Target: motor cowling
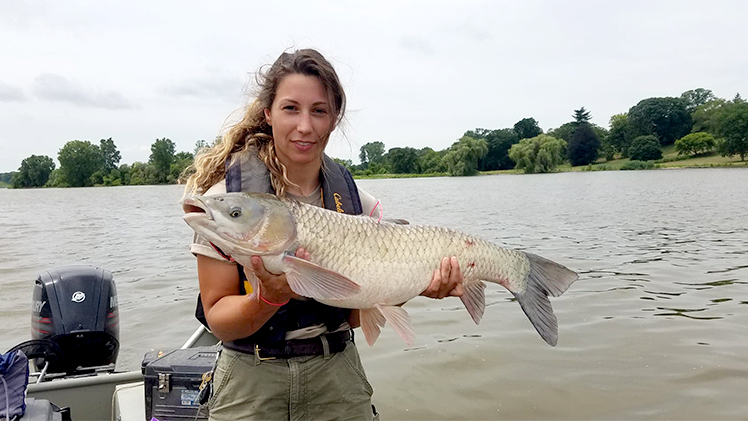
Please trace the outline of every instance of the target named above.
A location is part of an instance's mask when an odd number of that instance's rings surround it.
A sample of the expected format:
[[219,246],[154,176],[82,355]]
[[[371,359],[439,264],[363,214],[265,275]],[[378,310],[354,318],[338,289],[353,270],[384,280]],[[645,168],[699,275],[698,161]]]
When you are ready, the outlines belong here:
[[32,325],[32,338],[36,340],[48,340],[57,344],[61,355],[46,360],[43,357],[33,360],[39,369],[49,362],[47,372],[73,374],[92,370],[99,367],[110,366],[114,369],[119,349],[119,317],[116,287],[111,272],[100,268],[88,266],[67,266],[44,272],[36,279],[33,294]]

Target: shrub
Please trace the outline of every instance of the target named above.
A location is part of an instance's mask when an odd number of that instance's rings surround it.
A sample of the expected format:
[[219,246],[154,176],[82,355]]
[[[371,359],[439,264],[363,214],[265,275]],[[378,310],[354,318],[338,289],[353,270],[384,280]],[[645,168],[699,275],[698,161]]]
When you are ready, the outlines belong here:
[[655,168],[655,164],[651,161],[632,160],[632,161],[626,163],[621,166],[620,170],[632,170],[651,169]]
[[634,139],[629,149],[629,156],[633,162],[635,160],[642,161],[656,160],[662,158],[662,153],[659,140],[653,135],[646,135],[644,136],[640,136]]
[[711,134],[703,132],[699,132],[695,133],[691,133],[675,141],[675,148],[679,155],[695,155],[710,152],[715,148],[716,144],[715,139]]

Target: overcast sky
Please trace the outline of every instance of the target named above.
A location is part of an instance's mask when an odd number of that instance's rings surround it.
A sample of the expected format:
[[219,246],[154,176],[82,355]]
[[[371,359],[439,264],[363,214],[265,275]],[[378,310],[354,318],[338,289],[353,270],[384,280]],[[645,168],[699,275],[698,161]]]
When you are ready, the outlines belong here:
[[583,106],[593,114],[593,122],[607,128],[610,115],[625,112],[644,97],[678,96],[684,91],[701,87],[710,89],[719,97],[732,98],[737,91],[748,97],[748,1],[419,1],[317,2],[187,1],[42,1],[0,0],[0,172],[15,171],[23,159],[33,154],[55,158],[66,141],[113,138],[122,154],[122,164],[148,160],[151,144],[158,138],[172,138],[179,150],[192,151],[197,139],[213,140],[230,114],[245,104],[248,84],[261,65],[272,63],[283,50],[310,47],[320,50],[336,67],[350,101],[344,137],[336,134],[327,149],[329,155],[358,162],[359,147],[367,142],[382,141],[387,148],[406,146],[444,150],[471,128],[508,128],[524,117],[534,117],[545,131],[569,121],[573,110]]

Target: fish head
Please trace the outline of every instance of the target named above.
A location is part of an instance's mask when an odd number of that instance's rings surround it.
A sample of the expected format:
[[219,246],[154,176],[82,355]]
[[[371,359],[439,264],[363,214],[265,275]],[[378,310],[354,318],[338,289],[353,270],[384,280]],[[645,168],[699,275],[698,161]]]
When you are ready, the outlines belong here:
[[296,226],[292,216],[283,203],[273,196],[264,194],[236,193],[227,193],[215,195],[186,197],[181,203],[185,214],[182,219],[197,233],[231,256],[260,255],[278,254],[284,252],[296,239]]

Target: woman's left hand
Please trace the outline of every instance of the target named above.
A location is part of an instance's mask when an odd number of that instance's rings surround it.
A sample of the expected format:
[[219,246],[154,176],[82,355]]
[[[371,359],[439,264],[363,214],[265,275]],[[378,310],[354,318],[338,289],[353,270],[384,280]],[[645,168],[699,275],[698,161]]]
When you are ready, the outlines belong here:
[[437,299],[441,299],[450,296],[462,296],[464,292],[462,283],[463,277],[456,257],[452,256],[451,258],[445,257],[443,258],[439,269],[435,270],[429,287],[419,295]]

